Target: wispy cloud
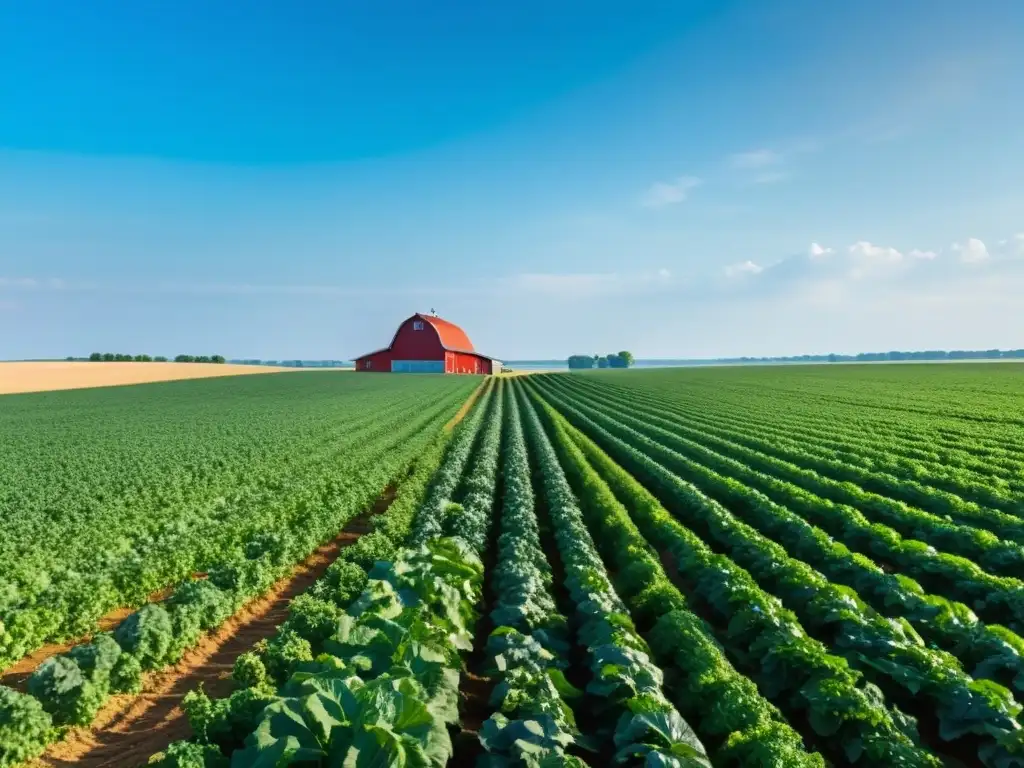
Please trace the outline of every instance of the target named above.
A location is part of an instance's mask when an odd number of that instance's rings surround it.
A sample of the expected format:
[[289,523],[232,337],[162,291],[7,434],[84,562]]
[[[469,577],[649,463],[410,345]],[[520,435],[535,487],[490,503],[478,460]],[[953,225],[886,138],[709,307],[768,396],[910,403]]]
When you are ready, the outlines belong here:
[[72,281],[54,277],[6,277],[0,276],[0,290],[45,291],[86,291],[95,289],[96,283]]
[[757,169],[780,165],[784,159],[782,154],[772,149],[763,148],[755,150],[732,154],[729,159],[730,164],[733,168],[746,170]]
[[779,170],[755,174],[751,180],[752,184],[772,184],[781,182],[790,178],[791,172]]
[[726,277],[731,278],[741,277],[745,275],[756,275],[763,271],[763,267],[750,260],[745,261],[737,264],[726,266],[724,270]]
[[789,154],[798,152],[800,149],[795,142],[792,150],[786,150],[763,148],[745,152],[735,153],[727,157],[726,164],[740,179],[745,184],[761,185],[778,183],[789,179],[792,175],[791,170],[786,167]]
[[661,208],[683,202],[687,199],[691,191],[702,184],[702,179],[692,176],[681,176],[672,181],[666,182],[656,182],[648,189],[641,199],[641,205],[648,208]]

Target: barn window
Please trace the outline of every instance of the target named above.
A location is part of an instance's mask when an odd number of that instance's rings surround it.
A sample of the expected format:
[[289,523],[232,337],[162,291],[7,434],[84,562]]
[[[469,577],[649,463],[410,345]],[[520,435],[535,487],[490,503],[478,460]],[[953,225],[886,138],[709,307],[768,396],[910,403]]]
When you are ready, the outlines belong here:
[[372,360],[369,360],[365,361],[365,369],[371,369],[372,365]]
[[419,331],[423,330],[424,325],[422,321],[421,321],[416,320],[413,324],[413,328],[415,331]]

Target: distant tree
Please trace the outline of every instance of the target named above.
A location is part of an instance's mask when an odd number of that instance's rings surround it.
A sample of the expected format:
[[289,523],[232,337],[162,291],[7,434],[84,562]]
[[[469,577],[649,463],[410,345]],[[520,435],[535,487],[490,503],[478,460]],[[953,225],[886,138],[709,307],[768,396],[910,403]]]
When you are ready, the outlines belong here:
[[588,355],[573,355],[568,358],[568,367],[571,369],[589,369],[594,367],[595,361],[595,357]]
[[226,362],[224,357],[220,355],[212,355],[211,358],[211,362],[218,364],[223,364]]
[[181,363],[189,363],[194,361],[194,357],[190,355],[180,354],[174,358],[174,362]]
[[609,367],[614,368],[628,368],[633,364],[634,360],[632,353],[626,351],[622,351],[615,354],[609,354],[607,357]]
[[102,353],[95,352],[90,354],[89,361],[97,362],[102,361],[103,357]]
[[102,359],[107,362],[111,362],[115,360],[115,354],[107,352],[103,354]]
[[600,356],[597,360],[597,368],[609,368],[609,361],[608,357]]
[[168,358],[165,356],[155,356],[153,359],[154,362],[168,362]]
[[196,356],[193,361],[199,363],[210,363],[212,359],[208,356]]

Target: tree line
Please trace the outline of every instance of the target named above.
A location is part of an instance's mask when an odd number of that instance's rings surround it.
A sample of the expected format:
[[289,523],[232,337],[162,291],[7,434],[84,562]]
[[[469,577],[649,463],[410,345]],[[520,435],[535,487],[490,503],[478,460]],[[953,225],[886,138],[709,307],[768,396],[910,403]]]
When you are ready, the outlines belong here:
[[726,358],[673,360],[669,362],[684,364],[745,363],[836,363],[859,362],[966,360],[1024,359],[1024,349],[988,349],[986,350],[936,350],[869,352],[853,354],[808,354],[788,356],[766,356],[762,357],[748,356]]
[[628,351],[622,351],[604,356],[594,355],[573,355],[568,358],[568,368],[573,369],[612,368],[628,368],[634,364],[634,356]]
[[[105,353],[93,352],[87,360],[94,362],[168,362],[168,358],[164,356],[152,356],[144,354],[135,355],[116,353]],[[213,363],[222,364],[226,362],[225,358],[220,355],[200,356],[186,355],[182,354],[175,357],[173,362],[192,363]]]

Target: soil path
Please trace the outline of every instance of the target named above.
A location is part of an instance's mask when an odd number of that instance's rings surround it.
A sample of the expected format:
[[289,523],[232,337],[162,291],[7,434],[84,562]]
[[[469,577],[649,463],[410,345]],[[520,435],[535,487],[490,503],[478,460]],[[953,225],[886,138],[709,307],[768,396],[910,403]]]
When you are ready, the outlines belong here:
[[491,384],[486,380],[476,388],[454,416],[445,424],[444,429],[449,432],[453,430],[464,418],[472,408],[474,404],[484,391]]
[[227,696],[232,690],[231,674],[236,657],[252,649],[262,639],[271,637],[287,617],[290,600],[311,587],[345,548],[372,529],[368,519],[385,511],[394,499],[397,489],[392,486],[383,493],[370,512],[352,520],[338,537],[319,548],[288,576],[280,580],[262,597],[248,603],[215,632],[205,637],[175,666],[146,675],[142,694],[114,696],[107,703],[89,728],[72,729],[63,740],[52,745],[42,757],[28,765],[32,768],[64,768],[72,765],[81,768],[110,768],[143,765],[154,754],[176,740],[189,738],[191,730],[180,704],[186,693],[202,685],[211,697]]

